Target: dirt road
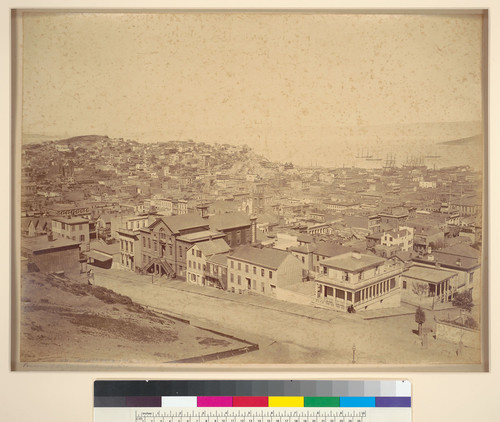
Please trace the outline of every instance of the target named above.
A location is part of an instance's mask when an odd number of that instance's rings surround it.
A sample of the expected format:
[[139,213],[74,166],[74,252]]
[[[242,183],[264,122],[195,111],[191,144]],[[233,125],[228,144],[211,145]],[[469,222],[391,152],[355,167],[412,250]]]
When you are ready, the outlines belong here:
[[[413,315],[365,321],[359,315],[343,314],[285,303],[266,298],[252,298],[199,286],[194,286],[181,282],[138,275],[129,271],[95,269],[95,282],[130,297],[135,301],[191,320],[193,324],[224,332],[260,344],[260,351],[228,359],[229,363],[291,363],[352,364],[353,345],[356,345],[356,362],[360,364],[412,364],[445,362],[453,364],[478,361],[478,351],[469,348],[460,357],[456,357],[456,345],[431,338],[427,350],[420,347],[420,338],[411,331],[416,328]],[[433,319],[428,315],[428,322]]]

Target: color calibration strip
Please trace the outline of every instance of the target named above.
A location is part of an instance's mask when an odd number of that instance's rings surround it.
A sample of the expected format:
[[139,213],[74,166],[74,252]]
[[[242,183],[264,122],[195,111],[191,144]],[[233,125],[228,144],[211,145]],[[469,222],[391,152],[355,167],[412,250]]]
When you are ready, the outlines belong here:
[[[411,383],[405,380],[361,381],[345,381],[174,381],[96,381],[94,385],[94,407],[149,407],[192,408],[346,408],[411,407]],[[192,394],[186,394],[190,390]]]

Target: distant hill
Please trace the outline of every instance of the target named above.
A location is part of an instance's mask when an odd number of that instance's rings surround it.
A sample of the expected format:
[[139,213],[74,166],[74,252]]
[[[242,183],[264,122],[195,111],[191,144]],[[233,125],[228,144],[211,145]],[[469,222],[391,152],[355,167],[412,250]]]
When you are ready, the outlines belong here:
[[453,145],[459,146],[463,146],[471,144],[476,144],[481,141],[482,137],[480,134],[472,136],[448,141],[440,142],[438,143],[442,145],[455,146]]
[[58,144],[63,144],[88,143],[92,143],[105,141],[110,139],[108,136],[104,135],[105,136],[99,135],[84,135],[82,136],[78,136],[54,141]]

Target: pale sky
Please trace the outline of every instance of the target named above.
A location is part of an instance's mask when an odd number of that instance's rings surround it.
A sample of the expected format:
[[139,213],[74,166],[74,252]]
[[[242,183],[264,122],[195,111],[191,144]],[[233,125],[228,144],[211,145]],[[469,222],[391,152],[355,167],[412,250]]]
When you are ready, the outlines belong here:
[[[326,14],[94,14],[25,14],[24,21],[23,132],[67,136],[96,134],[136,139],[143,142],[191,139],[208,142],[246,143],[274,158],[300,157],[313,145],[319,155],[325,141],[348,144],[353,137],[364,136],[376,143],[384,136],[382,127],[399,127],[406,124],[436,122],[481,122],[481,16],[344,15]],[[463,133],[452,136],[471,136],[475,133]],[[437,135],[443,140],[453,135]]]

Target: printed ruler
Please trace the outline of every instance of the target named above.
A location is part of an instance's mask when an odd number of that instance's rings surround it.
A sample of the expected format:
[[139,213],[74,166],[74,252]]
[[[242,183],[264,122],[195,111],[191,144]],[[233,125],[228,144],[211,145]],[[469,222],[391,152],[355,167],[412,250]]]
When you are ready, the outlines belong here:
[[407,381],[386,381],[380,382],[342,381],[338,384],[322,381],[300,381],[296,382],[284,381],[281,385],[273,380],[269,385],[262,382],[248,389],[248,381],[195,381],[191,382],[167,381],[130,381],[131,384],[125,384],[121,381],[97,381],[94,387],[94,422],[277,422],[411,422],[411,384]]

